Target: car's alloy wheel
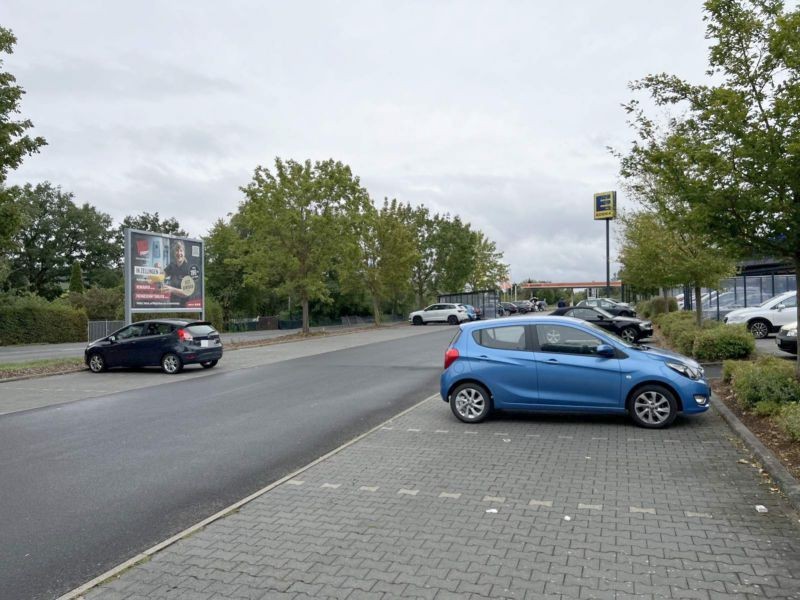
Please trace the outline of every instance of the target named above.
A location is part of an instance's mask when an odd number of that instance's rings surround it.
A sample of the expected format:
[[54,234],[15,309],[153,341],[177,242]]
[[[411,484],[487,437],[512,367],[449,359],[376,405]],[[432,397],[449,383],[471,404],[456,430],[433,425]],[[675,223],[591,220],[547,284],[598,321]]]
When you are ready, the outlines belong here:
[[448,323],[451,325],[457,325],[459,321],[458,319],[459,318],[454,315],[450,315],[448,318]]
[[175,374],[181,371],[183,367],[182,363],[180,359],[175,353],[169,353],[163,356],[161,362],[162,369],[165,373],[170,374]]
[[754,338],[758,339],[762,339],[767,337],[769,333],[770,329],[769,325],[766,321],[760,320],[756,320],[749,325],[749,329]]
[[424,323],[423,322],[422,318],[418,315],[413,317],[412,322],[413,325],[421,325]]
[[89,367],[92,372],[97,373],[104,371],[106,368],[105,362],[102,356],[98,352],[91,355],[89,362]]
[[467,383],[459,386],[453,391],[450,400],[451,409],[455,416],[462,421],[469,423],[474,423],[482,421],[488,416],[491,411],[491,401],[488,392],[483,386],[473,383]]
[[660,428],[665,427],[672,423],[677,415],[677,403],[672,393],[664,387],[655,385],[650,385],[638,390],[632,400],[630,407],[630,412],[633,419],[638,425],[647,428]]
[[636,329],[632,327],[625,327],[620,333],[620,337],[627,342],[632,344],[636,341],[638,333]]
[[208,361],[202,362],[200,363],[203,368],[208,369],[213,368],[218,362],[218,360],[210,360],[212,361]]

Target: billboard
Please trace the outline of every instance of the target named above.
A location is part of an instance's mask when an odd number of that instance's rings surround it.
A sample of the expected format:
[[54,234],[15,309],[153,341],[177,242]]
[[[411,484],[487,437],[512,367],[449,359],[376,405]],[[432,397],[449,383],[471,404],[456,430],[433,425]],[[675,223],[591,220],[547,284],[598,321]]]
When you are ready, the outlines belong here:
[[594,193],[594,220],[603,220],[614,219],[616,215],[617,199],[615,190],[608,192]]
[[170,236],[165,234],[125,229],[125,263],[126,321],[130,321],[129,312],[204,312],[204,246],[201,240]]

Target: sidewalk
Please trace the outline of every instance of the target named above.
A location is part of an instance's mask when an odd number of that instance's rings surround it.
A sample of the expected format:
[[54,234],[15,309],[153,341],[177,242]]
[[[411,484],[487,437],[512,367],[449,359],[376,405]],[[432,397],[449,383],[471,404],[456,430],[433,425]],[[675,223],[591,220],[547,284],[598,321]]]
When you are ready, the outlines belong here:
[[[458,422],[441,399],[433,398],[213,523],[170,546],[83,596],[93,600],[296,598],[726,598],[800,598],[800,521],[780,496],[772,492],[753,466],[737,462],[745,456],[732,442],[733,434],[714,410],[693,419],[680,418],[668,431],[639,430],[622,417],[502,416],[476,426]],[[755,505],[766,505],[768,513],[757,513]]]

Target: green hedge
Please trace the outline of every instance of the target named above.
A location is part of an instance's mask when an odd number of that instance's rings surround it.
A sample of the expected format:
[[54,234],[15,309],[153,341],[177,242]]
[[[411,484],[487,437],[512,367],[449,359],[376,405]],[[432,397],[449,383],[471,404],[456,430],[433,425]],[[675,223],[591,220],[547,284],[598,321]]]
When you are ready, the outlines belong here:
[[788,434],[793,441],[800,442],[800,404],[795,403],[784,406],[778,416],[778,423]]
[[21,298],[5,298],[0,301],[0,345],[42,343],[85,342],[87,338],[87,318],[85,312],[58,301],[51,302],[35,297],[25,297]]
[[[670,313],[678,312],[678,305],[677,300],[673,297],[666,298],[659,296],[646,301],[639,302],[636,306],[637,313],[643,318],[651,318],[661,314]],[[668,305],[669,311],[666,310]]]
[[664,335],[677,350],[683,354],[690,355],[702,361],[712,361],[747,358],[755,351],[755,342],[744,326],[732,325],[728,326],[716,321],[705,321],[702,327],[698,327],[695,322],[695,313],[680,310],[679,312],[658,315],[653,320],[659,327]]

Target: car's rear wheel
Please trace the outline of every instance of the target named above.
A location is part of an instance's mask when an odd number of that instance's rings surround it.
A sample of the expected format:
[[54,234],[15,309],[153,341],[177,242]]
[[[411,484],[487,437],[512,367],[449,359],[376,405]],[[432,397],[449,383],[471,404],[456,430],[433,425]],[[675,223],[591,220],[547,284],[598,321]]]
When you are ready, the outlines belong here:
[[418,326],[423,324],[423,322],[422,318],[418,315],[413,317],[412,322],[413,325],[417,325]]
[[454,315],[449,315],[447,321],[450,325],[457,325],[459,321],[458,319],[459,318]]
[[179,356],[173,353],[168,353],[163,356],[161,360],[161,366],[164,373],[171,374],[178,374],[183,368],[183,364]]
[[202,362],[200,363],[203,368],[208,369],[213,368],[218,362],[218,360],[210,360],[212,361],[208,361]]
[[450,406],[453,413],[460,420],[467,423],[476,423],[482,421],[488,417],[492,409],[490,396],[488,390],[481,385],[473,382],[469,382],[460,385],[454,389],[450,397]]
[[770,324],[766,321],[762,319],[755,319],[749,323],[748,328],[754,338],[758,339],[762,339],[767,337],[770,331]]
[[107,366],[104,359],[101,354],[96,352],[90,356],[88,365],[91,371],[95,373],[99,373],[106,370]]
[[676,419],[678,409],[677,402],[671,391],[661,385],[651,384],[637,389],[631,397],[629,404],[629,412],[634,422],[641,427],[654,429],[667,427]]
[[635,342],[638,336],[638,332],[636,328],[632,327],[625,327],[620,333],[620,337],[627,342],[631,344]]

